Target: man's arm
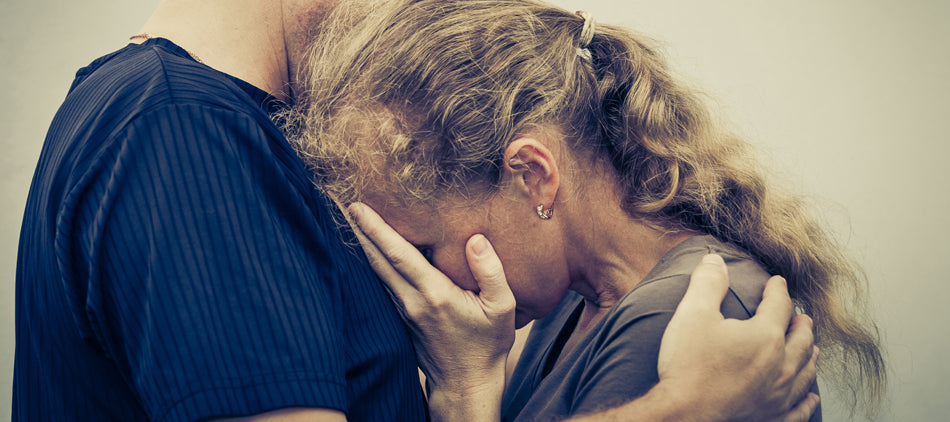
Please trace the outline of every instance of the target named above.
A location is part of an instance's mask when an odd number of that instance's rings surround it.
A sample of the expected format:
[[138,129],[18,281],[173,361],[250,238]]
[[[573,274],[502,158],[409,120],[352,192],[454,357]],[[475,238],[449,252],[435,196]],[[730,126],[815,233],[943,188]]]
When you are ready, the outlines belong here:
[[818,406],[818,396],[807,391],[815,380],[817,351],[814,347],[810,318],[802,314],[793,318],[786,334],[785,328],[793,311],[783,278],[775,277],[769,280],[756,314],[749,320],[725,319],[720,312],[720,305],[729,287],[726,266],[719,255],[707,255],[693,273],[688,290],[669,324],[662,340],[658,365],[660,383],[639,399],[602,413],[570,419],[575,422],[656,420],[699,421],[807,421]]
[[[640,420],[735,421],[751,420],[806,421],[817,406],[817,396],[804,394],[815,378],[815,357],[810,319],[797,316],[786,334],[793,307],[781,278],[770,280],[756,316],[746,321],[724,319],[718,309],[728,287],[728,276],[720,259],[709,257],[696,269],[688,291],[664,335],[659,364],[660,383],[644,396],[618,408],[576,419],[582,421]],[[430,409],[434,420],[498,420],[504,384],[505,357],[513,342],[514,302],[498,257],[482,235],[473,236],[466,247],[469,266],[479,286],[479,293],[462,290],[426,261],[418,251],[396,233],[369,207],[356,203],[348,208],[353,221],[364,234],[360,239],[371,262],[398,301],[410,327],[423,370],[429,375]]]
[[320,408],[287,408],[246,417],[223,419],[215,419],[217,420],[231,422],[311,422],[315,421],[328,422],[346,422],[346,416],[341,412],[337,410]]
[[137,116],[106,157],[81,203],[83,215],[96,216],[83,224],[81,234],[97,241],[87,241],[92,280],[89,295],[102,305],[89,307],[98,343],[113,359],[150,416],[172,420],[195,420],[222,415],[251,414],[305,403],[332,408],[345,407],[343,339],[335,324],[334,296],[328,283],[326,246],[320,243],[323,233],[305,196],[299,193],[307,185],[286,179],[287,168],[267,149],[273,137],[254,115],[190,104],[168,104]]

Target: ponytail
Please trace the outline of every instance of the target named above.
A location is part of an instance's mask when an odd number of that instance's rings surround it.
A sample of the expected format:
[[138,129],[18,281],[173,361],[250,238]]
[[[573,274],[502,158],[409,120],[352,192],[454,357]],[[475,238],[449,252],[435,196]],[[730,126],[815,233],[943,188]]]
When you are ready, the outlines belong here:
[[696,94],[672,77],[662,59],[646,42],[621,30],[606,28],[594,35],[589,47],[600,101],[600,141],[617,173],[624,196],[623,204],[628,213],[664,229],[701,231],[744,249],[765,264],[769,271],[787,278],[791,296],[815,321],[816,342],[822,350],[821,368],[828,382],[837,383],[849,394],[853,408],[862,401],[869,417],[875,413],[885,394],[885,368],[877,330],[866,315],[863,273],[842,253],[841,248],[812,216],[804,199],[766,183],[747,144],[715,124]]
[[[744,249],[765,264],[769,271],[786,277],[792,297],[814,318],[817,343],[822,348],[820,366],[828,381],[841,384],[872,413],[884,395],[885,372],[876,329],[863,312],[863,276],[809,213],[804,201],[765,182],[746,143],[718,126],[696,93],[673,76],[662,57],[646,38],[615,27],[595,24],[589,15],[571,13],[534,0],[408,0],[391,2],[369,11],[370,18],[345,18],[354,24],[326,28],[304,69],[309,71],[297,115],[285,119],[293,124],[295,146],[317,178],[318,185],[336,199],[349,203],[385,169],[387,183],[421,202],[455,193],[469,196],[490,190],[500,182],[504,148],[519,135],[554,127],[577,157],[591,157],[615,175],[622,194],[622,206],[629,215],[666,231],[700,231]],[[381,152],[367,159],[366,149]]]

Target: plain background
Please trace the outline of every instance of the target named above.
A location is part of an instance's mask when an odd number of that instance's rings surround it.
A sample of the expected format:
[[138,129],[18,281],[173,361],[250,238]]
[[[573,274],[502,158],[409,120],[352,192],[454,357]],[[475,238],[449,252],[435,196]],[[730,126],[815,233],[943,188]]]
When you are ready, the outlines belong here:
[[[950,84],[950,1],[810,0],[791,2],[676,0],[668,1],[556,0],[566,8],[589,10],[598,21],[633,27],[660,40],[676,69],[716,99],[716,105],[735,129],[755,144],[777,178],[813,197],[836,232],[868,272],[873,312],[883,333],[890,372],[889,403],[880,421],[945,421],[950,409],[947,398],[950,348],[949,278],[943,266],[950,258],[947,178]],[[28,188],[47,127],[76,70],[96,57],[123,46],[159,1],[86,0],[81,2],[52,0],[0,0],[0,273],[0,420],[9,420],[14,349],[14,278],[18,235]],[[826,397],[826,421],[848,420]]]

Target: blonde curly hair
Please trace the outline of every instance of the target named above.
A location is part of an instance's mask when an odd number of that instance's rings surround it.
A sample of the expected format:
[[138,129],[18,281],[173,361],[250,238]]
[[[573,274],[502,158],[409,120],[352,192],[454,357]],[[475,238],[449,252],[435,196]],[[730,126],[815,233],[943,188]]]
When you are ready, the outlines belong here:
[[748,146],[713,119],[699,95],[672,75],[668,65],[648,38],[614,26],[597,25],[588,43],[579,41],[585,18],[534,0],[426,0],[340,5],[313,46],[298,88],[298,104],[284,117],[294,145],[315,176],[317,186],[342,203],[359,200],[370,184],[383,183],[409,201],[429,202],[449,194],[478,199],[492,194],[500,181],[503,155],[506,145],[521,134],[555,126],[574,153],[610,164],[623,191],[622,205],[630,215],[669,231],[700,231],[743,248],[766,265],[769,271],[786,277],[792,297],[815,321],[816,343],[822,348],[820,367],[826,379],[850,395],[853,410],[861,402],[870,418],[884,398],[886,372],[876,328],[865,313],[864,276],[810,213],[803,199],[769,185],[759,170]]

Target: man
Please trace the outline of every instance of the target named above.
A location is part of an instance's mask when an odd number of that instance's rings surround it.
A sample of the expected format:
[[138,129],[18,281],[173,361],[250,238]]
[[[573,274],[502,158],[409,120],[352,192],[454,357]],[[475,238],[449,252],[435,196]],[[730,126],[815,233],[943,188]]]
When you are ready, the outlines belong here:
[[[336,210],[312,189],[307,172],[269,116],[293,98],[289,89],[308,40],[334,2],[329,0],[164,0],[127,47],[103,57],[79,71],[67,97],[51,125],[33,180],[21,235],[17,274],[17,346],[14,381],[14,420],[190,420],[249,416],[277,420],[426,420],[412,345],[392,303],[364,258],[345,246],[356,238],[338,228]],[[740,399],[764,389],[780,398],[759,407],[779,406],[771,415],[785,417],[813,373],[808,323],[793,325],[788,356],[771,356],[747,368],[696,365],[696,355],[676,356],[655,394],[594,418],[631,418],[630,414],[675,416],[687,411],[714,421],[725,418],[730,407],[750,408]],[[675,351],[721,348],[740,342],[688,342],[691,333],[717,326],[715,316],[685,312]],[[785,350],[783,336],[745,336],[762,346],[751,350]],[[760,380],[741,384],[743,391],[710,388],[722,377]],[[497,264],[474,264],[473,272],[498,273]],[[810,412],[815,403],[806,399],[794,412]],[[722,352],[715,362],[741,363]],[[769,331],[785,333],[784,323],[773,323]],[[401,250],[382,246],[382,253],[392,256]]]

